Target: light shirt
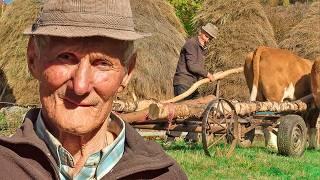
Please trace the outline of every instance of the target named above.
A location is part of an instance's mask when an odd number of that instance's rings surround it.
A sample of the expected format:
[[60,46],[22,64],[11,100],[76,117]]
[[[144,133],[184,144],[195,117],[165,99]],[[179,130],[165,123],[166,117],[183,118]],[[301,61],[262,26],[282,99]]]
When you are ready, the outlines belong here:
[[36,133],[47,145],[54,158],[55,158],[59,168],[59,175],[62,180],[67,180],[72,179],[76,180],[93,179],[100,179],[110,171],[118,162],[121,158],[124,152],[125,132],[125,124],[122,119],[111,112],[109,120],[110,121],[108,127],[110,127],[109,131],[110,131],[117,136],[115,140],[109,145],[108,145],[98,152],[94,153],[89,156],[80,172],[73,177],[70,177],[68,173],[71,168],[74,167],[74,160],[71,154],[64,148],[62,146],[58,139],[57,139],[49,132],[44,123],[40,111],[36,123]]

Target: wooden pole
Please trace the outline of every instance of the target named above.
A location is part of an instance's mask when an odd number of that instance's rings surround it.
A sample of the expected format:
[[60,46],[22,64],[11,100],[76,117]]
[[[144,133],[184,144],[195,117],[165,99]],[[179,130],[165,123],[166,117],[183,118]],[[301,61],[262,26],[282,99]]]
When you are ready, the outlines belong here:
[[[195,125],[189,126],[191,125],[177,124],[172,124],[172,125],[168,127],[167,124],[149,124],[145,125],[134,125],[135,128],[142,129],[162,130],[166,130],[184,132],[194,132],[201,133],[202,131],[202,127],[200,126]],[[218,125],[214,124],[210,124],[210,131],[219,134],[224,134],[226,131],[226,127],[222,127]]]
[[[160,102],[163,103],[171,103],[176,102],[182,100],[187,97],[191,94],[200,86],[206,83],[210,82],[211,81],[207,78],[200,80],[193,84],[187,91],[180,95],[168,100],[162,101]],[[239,67],[239,68],[230,69],[225,71],[221,71],[213,74],[215,80],[223,79],[225,77],[232,74],[243,72],[243,67]]]
[[[152,104],[157,103],[155,100],[145,100],[130,102],[115,100],[113,106],[113,110],[119,112],[129,112],[140,111],[146,109]],[[200,80],[193,84],[187,91],[180,95],[168,100],[161,101],[161,103],[173,103],[182,100],[191,94],[200,86],[211,81],[207,78],[204,79]],[[221,71],[213,74],[215,80],[218,80],[232,74],[237,73],[243,72],[243,67],[239,67],[239,68],[230,69],[225,71]]]
[[2,1],[1,7],[1,11],[0,18],[3,14],[4,10],[4,2]]

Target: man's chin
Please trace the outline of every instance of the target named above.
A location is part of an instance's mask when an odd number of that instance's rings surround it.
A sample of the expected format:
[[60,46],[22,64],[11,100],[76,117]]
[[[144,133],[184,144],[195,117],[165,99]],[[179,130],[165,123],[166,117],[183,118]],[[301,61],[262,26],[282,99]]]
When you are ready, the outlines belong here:
[[88,129],[94,128],[90,126],[98,126],[96,125],[103,122],[98,122],[104,120],[99,120],[100,118],[98,112],[91,108],[86,108],[80,107],[82,108],[70,109],[63,109],[56,111],[59,112],[55,117],[61,127],[62,128],[70,132],[75,132],[84,133],[88,132]]

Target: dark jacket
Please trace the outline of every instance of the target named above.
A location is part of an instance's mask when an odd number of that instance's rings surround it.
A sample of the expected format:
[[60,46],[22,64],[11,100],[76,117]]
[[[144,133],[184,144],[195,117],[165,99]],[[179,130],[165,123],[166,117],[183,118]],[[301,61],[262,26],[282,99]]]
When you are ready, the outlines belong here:
[[202,77],[207,77],[208,71],[205,70],[204,65],[204,60],[205,50],[201,45],[199,41],[197,36],[190,39],[188,39],[182,48],[180,53],[180,57],[177,66],[173,81],[173,85],[185,85],[189,87],[190,86],[197,81]]
[[[46,145],[36,134],[34,128],[34,124],[40,109],[33,109],[28,112],[26,116],[23,124],[12,137],[0,137],[0,177],[6,179],[39,179],[43,180],[50,179],[59,179],[57,164]],[[108,180],[119,179],[187,179],[185,174],[173,159],[166,155],[165,153],[159,145],[153,142],[147,142],[128,124],[126,124],[126,136],[125,151],[122,158],[118,163],[103,179],[110,179]]]

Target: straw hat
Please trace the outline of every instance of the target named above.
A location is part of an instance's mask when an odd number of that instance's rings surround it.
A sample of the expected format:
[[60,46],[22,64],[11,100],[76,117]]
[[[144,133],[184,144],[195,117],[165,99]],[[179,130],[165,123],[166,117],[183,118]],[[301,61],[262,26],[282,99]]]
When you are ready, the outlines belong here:
[[208,23],[204,26],[202,26],[202,30],[204,31],[208,34],[213,38],[217,38],[218,33],[218,29],[217,26],[216,26],[211,23]]
[[121,40],[126,40],[130,41],[149,36],[150,34],[135,32],[131,8],[129,0],[46,0],[40,13],[39,17],[33,25],[25,30],[24,34],[29,35],[44,35],[64,37],[80,37],[101,36]]

